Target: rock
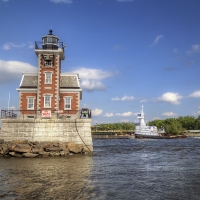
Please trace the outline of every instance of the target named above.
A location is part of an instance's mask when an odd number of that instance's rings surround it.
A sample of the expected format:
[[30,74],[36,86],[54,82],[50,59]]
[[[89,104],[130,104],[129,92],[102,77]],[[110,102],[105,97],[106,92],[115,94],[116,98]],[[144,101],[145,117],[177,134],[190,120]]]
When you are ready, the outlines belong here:
[[39,150],[39,154],[42,155],[46,154],[46,153],[43,148],[40,148]]
[[42,157],[48,157],[49,156],[49,152],[44,152],[44,154],[42,154]]
[[68,149],[75,146],[76,144],[73,142],[68,142],[67,141],[66,146]]
[[22,155],[14,152],[9,152],[9,156],[10,155],[14,157],[22,157]]
[[61,147],[48,147],[44,149],[46,150],[44,151],[51,152],[60,152],[60,150],[63,150],[59,148]]
[[14,156],[15,154],[15,152],[9,152],[9,155]]
[[65,156],[69,154],[69,151],[67,147],[66,149],[66,145],[62,143],[60,143],[59,146],[61,150],[60,153],[62,156]]
[[42,142],[39,144],[43,149],[49,147],[50,147],[50,143],[48,142]]
[[22,156],[22,154],[16,153],[15,152],[14,157],[18,157],[21,158]]
[[37,141],[33,141],[33,143],[32,141],[33,145],[38,145],[40,143]]
[[80,148],[82,149],[81,152],[83,153],[85,153],[88,152],[86,153],[90,152],[90,151],[87,146],[83,145],[80,145]]
[[0,144],[0,152],[2,149],[2,144]]
[[4,140],[2,139],[0,139],[0,144],[4,144]]
[[9,150],[7,144],[3,144],[2,147],[2,151],[3,155],[5,155],[9,153]]
[[31,151],[33,153],[39,154],[40,150],[40,149],[36,147],[37,148],[32,148]]
[[18,140],[13,140],[12,143],[16,144],[20,144],[20,141]]
[[58,143],[53,143],[54,148],[55,147],[59,147],[59,143],[57,142]]
[[20,141],[20,144],[27,144],[28,142],[28,140],[24,140]]
[[82,150],[80,146],[79,145],[74,143],[75,142],[68,142],[66,145],[69,151],[69,152],[77,154],[77,153],[81,153],[81,149]]
[[60,151],[60,154],[61,156],[65,156],[66,155],[64,151]]
[[27,142],[27,144],[28,144],[32,147],[35,145],[31,142]]
[[77,153],[81,153],[81,149],[82,150],[79,145],[76,145],[69,148],[68,146],[68,148],[69,152],[77,154]]
[[28,158],[32,158],[39,157],[39,154],[27,153],[23,153],[22,156]]
[[18,144],[14,149],[15,152],[26,153],[30,153],[31,151],[31,146],[27,144]]
[[14,149],[17,145],[18,144],[12,143],[8,143],[8,147],[9,151],[13,151]]

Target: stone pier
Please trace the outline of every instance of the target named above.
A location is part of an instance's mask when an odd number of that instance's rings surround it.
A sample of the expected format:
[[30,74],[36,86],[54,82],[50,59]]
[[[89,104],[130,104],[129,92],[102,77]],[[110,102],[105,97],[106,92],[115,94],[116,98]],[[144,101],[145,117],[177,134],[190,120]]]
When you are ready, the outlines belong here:
[[50,142],[73,142],[76,144],[84,145],[88,147],[93,152],[93,146],[91,132],[91,119],[86,119],[64,119],[66,120],[60,119],[1,119],[2,125],[0,135],[0,139],[3,139],[4,141],[23,140],[43,142],[49,141]]

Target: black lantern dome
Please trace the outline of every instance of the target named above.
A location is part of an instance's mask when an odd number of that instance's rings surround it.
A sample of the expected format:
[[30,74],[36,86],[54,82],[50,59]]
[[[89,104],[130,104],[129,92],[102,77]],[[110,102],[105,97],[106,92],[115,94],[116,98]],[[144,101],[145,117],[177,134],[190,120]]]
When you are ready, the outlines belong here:
[[42,47],[44,49],[52,49],[57,50],[58,48],[58,46],[59,38],[51,33],[53,32],[52,29],[50,29],[49,32],[49,34],[42,37],[43,44]]

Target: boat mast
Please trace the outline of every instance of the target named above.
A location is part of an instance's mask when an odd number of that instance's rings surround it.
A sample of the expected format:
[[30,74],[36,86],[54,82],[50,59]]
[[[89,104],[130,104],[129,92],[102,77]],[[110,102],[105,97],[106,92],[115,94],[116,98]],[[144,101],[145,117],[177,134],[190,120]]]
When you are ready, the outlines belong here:
[[144,119],[145,118],[144,113],[145,115],[143,108],[145,107],[143,106],[142,105],[141,110],[140,122],[140,126],[146,126]]

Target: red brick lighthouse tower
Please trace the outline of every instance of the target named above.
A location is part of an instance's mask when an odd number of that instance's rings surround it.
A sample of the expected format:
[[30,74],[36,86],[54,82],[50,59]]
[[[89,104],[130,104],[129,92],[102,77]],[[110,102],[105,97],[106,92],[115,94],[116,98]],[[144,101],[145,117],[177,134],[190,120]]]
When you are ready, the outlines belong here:
[[[43,48],[39,49],[37,43],[36,44],[35,52],[38,58],[38,76],[37,101],[37,105],[36,110],[47,109],[55,110],[59,110],[60,92],[60,80],[61,64],[61,60],[64,60],[64,52],[63,43],[59,43],[59,38],[55,36],[52,34],[52,30],[50,30],[48,35],[45,35],[42,39],[42,47]],[[61,48],[58,47],[61,45]]]

